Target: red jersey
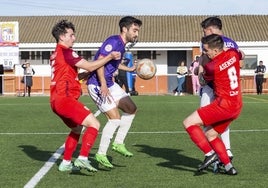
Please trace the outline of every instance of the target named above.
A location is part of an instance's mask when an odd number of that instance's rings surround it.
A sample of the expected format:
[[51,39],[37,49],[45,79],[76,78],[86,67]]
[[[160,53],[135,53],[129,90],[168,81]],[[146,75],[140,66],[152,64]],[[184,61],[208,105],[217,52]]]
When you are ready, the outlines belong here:
[[209,81],[213,81],[213,83],[215,95],[217,97],[223,98],[227,100],[233,100],[240,101],[241,103],[242,97],[241,99],[240,77],[240,66],[239,62],[242,58],[242,54],[235,49],[230,49],[228,50],[223,52],[214,58],[213,58],[211,62],[207,63],[204,67],[205,72],[204,79],[209,82]]
[[71,97],[77,99],[79,98],[81,89],[81,86],[78,79],[78,70],[75,64],[81,60],[81,56],[80,58],[72,49],[59,44],[57,44],[55,51],[51,56],[50,58],[51,72],[52,70],[51,77],[50,94],[51,100],[52,100],[58,97]]

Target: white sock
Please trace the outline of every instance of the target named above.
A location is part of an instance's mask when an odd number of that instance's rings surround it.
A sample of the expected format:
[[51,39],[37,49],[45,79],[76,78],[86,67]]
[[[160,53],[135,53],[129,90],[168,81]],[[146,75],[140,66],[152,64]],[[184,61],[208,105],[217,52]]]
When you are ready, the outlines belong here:
[[69,160],[64,160],[63,158],[62,162],[63,163],[61,164],[68,165],[72,162]]
[[79,154],[78,159],[84,160],[88,160],[88,157],[82,156],[80,156]]
[[120,125],[114,142],[118,144],[123,144],[126,136],[132,124],[133,120],[135,116],[135,114],[131,114],[123,113],[121,117]]
[[225,164],[225,170],[228,171],[234,166],[230,163],[229,162],[226,166]]
[[205,156],[210,156],[216,152],[213,150],[211,150],[211,151],[205,154]]
[[106,155],[108,148],[110,144],[112,138],[114,134],[120,123],[120,120],[118,119],[110,119],[106,124],[103,129],[101,138],[99,148],[97,153]]
[[225,131],[221,134],[221,138],[225,146],[228,153],[229,158],[231,156],[233,156],[230,150],[231,149],[230,142],[230,130],[228,126]]

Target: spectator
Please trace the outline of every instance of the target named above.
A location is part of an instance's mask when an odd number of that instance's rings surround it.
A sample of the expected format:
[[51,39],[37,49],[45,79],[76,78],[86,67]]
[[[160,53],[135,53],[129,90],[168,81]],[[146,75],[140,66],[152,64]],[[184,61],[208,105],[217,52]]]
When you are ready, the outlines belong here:
[[266,68],[264,64],[263,66],[263,61],[259,61],[259,65],[256,67],[255,74],[256,72],[255,78],[256,84],[257,94],[259,95],[263,94],[262,93],[264,78],[264,73],[266,72]]
[[186,65],[185,67],[185,63],[183,60],[182,62],[178,64],[177,71],[177,77],[178,85],[174,91],[173,91],[175,96],[177,96],[179,94],[181,96],[185,94],[182,92],[185,92],[184,86],[186,78],[187,73],[188,75],[188,69]]
[[21,81],[24,85],[25,86],[24,90],[24,94],[23,96],[27,95],[26,94],[26,92],[28,93],[28,97],[30,97],[31,92],[31,88],[33,84],[33,80],[32,77],[35,73],[34,69],[31,67],[29,62],[27,62],[22,64],[22,68],[24,69],[24,75]]
[[198,72],[196,75],[195,73],[196,68],[198,68],[199,64],[199,56],[196,56],[195,60],[192,63],[189,69],[191,71],[192,85],[193,93],[194,95],[198,95],[200,90],[200,85],[198,77]]

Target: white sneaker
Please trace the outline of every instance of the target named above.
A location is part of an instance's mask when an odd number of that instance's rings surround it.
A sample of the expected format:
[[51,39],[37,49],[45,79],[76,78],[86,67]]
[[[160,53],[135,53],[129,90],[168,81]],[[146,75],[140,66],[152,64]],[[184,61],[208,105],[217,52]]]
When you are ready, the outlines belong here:
[[178,96],[178,92],[175,92],[174,96]]

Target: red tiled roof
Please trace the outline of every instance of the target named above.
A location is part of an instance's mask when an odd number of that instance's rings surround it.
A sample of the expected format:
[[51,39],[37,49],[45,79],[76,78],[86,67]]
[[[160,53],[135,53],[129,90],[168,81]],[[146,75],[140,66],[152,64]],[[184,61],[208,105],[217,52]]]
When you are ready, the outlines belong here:
[[[122,16],[27,16],[13,17],[7,16],[9,17],[0,17],[0,22],[9,21],[19,21],[19,37],[20,43],[55,43],[54,39],[51,34],[51,29],[55,23],[62,19],[66,19],[71,21],[75,24],[77,37],[76,42],[81,43],[97,43],[101,42],[110,35],[119,33],[119,28],[118,23],[121,17]],[[174,15],[166,16],[153,16],[145,15],[143,16],[135,16],[143,21],[143,25],[139,35],[139,41],[146,42],[199,42],[202,35],[202,31],[199,23],[208,16],[172,16]],[[225,15],[220,17],[223,22],[223,30],[224,34],[232,38],[238,42],[268,41],[268,15]]]

